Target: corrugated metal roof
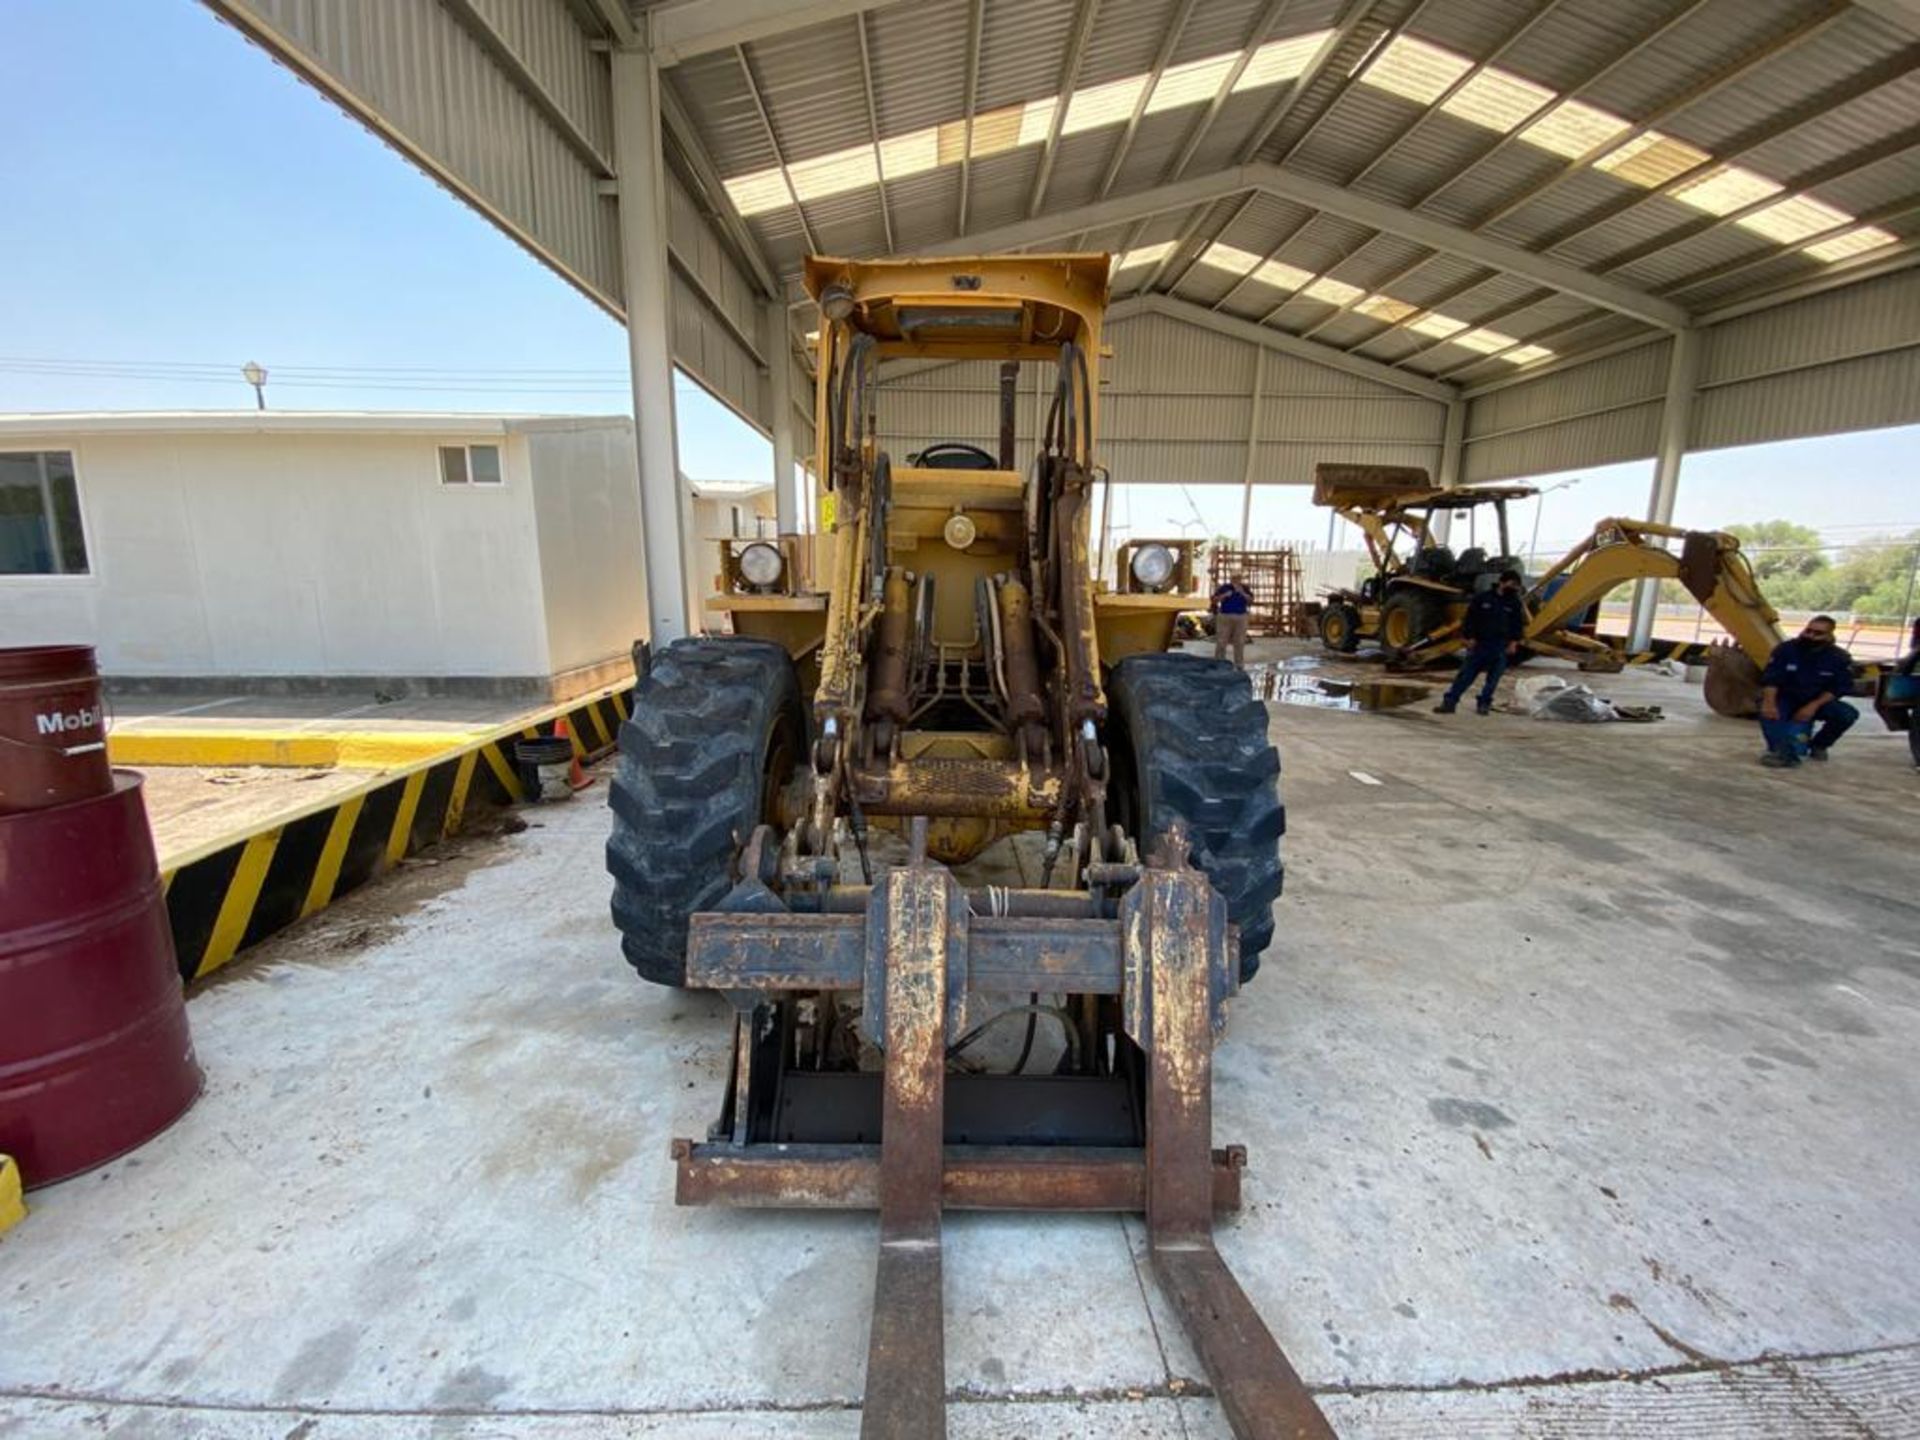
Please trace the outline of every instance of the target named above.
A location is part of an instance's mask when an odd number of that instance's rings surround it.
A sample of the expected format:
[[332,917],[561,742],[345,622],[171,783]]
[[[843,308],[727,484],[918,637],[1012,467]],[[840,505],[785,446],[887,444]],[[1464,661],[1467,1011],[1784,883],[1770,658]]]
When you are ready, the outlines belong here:
[[[1578,283],[1555,290],[1502,273],[1468,236],[1452,237],[1448,253],[1264,194],[1211,195],[1170,209],[1147,194],[1175,175],[1209,177],[1250,156],[1675,300],[1698,313],[1851,263],[1852,252],[1919,240],[1920,31],[1835,0],[1294,0],[1271,15],[1265,0],[1100,0],[1069,95],[1061,93],[1082,0],[898,0],[831,13],[680,61],[664,77],[714,172],[739,186],[746,233],[776,275],[791,280],[809,247],[854,254],[915,250],[1026,221],[1052,132],[1059,129],[1039,214],[1060,218],[1051,246],[1089,228],[1074,211],[1104,195],[1121,211],[1082,242],[1118,249],[1180,242],[1167,263],[1137,265],[1115,278],[1117,294],[1147,287],[1329,345],[1468,384],[1514,372],[1485,331],[1528,345],[1509,357],[1562,356],[1646,331],[1644,321],[1597,310]],[[618,303],[615,208],[601,191],[611,148],[611,91],[591,6],[572,0],[216,1],[597,297]],[[751,335],[758,297],[707,218],[681,196],[675,218],[675,340],[710,384],[747,409],[761,403]],[[1641,446],[1645,420],[1622,411],[1555,422],[1556,440],[1484,439],[1478,474],[1591,445],[1585,461]],[[1142,449],[1236,423],[1224,391],[1216,408],[1170,409],[1144,393],[1115,411]],[[1899,363],[1836,352],[1817,362],[1874,378],[1834,413],[1884,415]],[[1715,434],[1758,433],[1768,417],[1733,392],[1784,383],[1777,375],[1709,390]],[[1308,295],[1200,261],[1212,241],[1257,257]],[[1154,316],[1169,348],[1190,346],[1177,323]],[[1871,221],[1885,234],[1856,242],[1843,233]],[[1794,402],[1780,424],[1812,425]],[[1220,81],[1237,72],[1249,79],[1224,97]]]

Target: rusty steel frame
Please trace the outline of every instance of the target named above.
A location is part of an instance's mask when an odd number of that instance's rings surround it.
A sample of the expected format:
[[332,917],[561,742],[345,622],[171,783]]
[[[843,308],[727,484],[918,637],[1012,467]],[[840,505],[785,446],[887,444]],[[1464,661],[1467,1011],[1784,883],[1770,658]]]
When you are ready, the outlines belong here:
[[[821,898],[820,913],[698,914],[692,918],[688,983],[729,993],[741,1015],[731,1141],[675,1141],[677,1203],[879,1209],[880,1235],[861,1432],[865,1440],[942,1440],[946,1436],[941,1231],[943,1209],[1145,1211],[1153,1270],[1195,1346],[1216,1396],[1240,1440],[1332,1440],[1333,1430],[1212,1242],[1214,1212],[1238,1208],[1244,1151],[1211,1142],[1212,1046],[1238,979],[1238,944],[1222,898],[1186,861],[1184,836],[1169,835],[1106,919],[1094,898],[1063,895],[1024,914],[980,915],[950,871],[926,858],[927,820],[913,818],[908,864],[887,871],[868,889]],[[1119,1027],[1147,1059],[1144,1147],[946,1145],[943,1126],[948,1039],[960,1032],[966,994],[971,988],[1118,996]],[[880,1144],[745,1144],[755,1029],[781,995],[824,990],[864,992],[863,1029],[885,1055]]]

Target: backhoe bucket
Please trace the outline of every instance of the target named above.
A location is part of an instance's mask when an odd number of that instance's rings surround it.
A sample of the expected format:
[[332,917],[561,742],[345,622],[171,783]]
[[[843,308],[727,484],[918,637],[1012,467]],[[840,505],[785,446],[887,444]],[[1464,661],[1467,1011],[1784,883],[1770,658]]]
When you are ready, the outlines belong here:
[[1715,644],[1707,655],[1707,672],[1703,685],[1703,694],[1709,706],[1716,714],[1734,718],[1750,718],[1758,715],[1761,691],[1761,668],[1744,652],[1732,644]]

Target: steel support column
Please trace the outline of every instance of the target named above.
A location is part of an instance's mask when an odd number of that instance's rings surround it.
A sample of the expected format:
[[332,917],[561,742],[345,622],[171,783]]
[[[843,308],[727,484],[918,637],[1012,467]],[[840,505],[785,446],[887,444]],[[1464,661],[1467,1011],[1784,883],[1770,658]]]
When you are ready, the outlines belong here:
[[653,54],[643,49],[615,49],[610,56],[618,194],[619,235],[627,317],[650,635],[656,648],[688,634],[689,605],[685,545],[687,531],[686,498],[678,473],[671,346],[671,310],[667,239],[668,234],[658,70]]
[[[1696,391],[1699,354],[1699,331],[1691,328],[1674,333],[1657,446],[1655,471],[1648,509],[1648,520],[1661,524],[1672,524],[1681,465],[1689,437],[1691,412]],[[1642,579],[1635,589],[1628,648],[1634,652],[1645,650],[1651,641],[1658,600],[1658,582]]]
[[1263,395],[1267,352],[1265,348],[1255,347],[1255,369],[1252,392],[1243,481],[1243,500],[1239,544],[1239,548],[1244,552],[1249,546],[1250,518],[1262,421]]
[[[1445,425],[1437,484],[1444,489],[1456,488],[1461,484],[1467,400],[1457,395],[1446,403]],[[1440,511],[1432,516],[1432,532],[1437,543],[1446,544],[1450,531],[1451,511]]]
[[786,306],[776,298],[762,302],[763,346],[769,368],[768,399],[778,534],[787,535],[798,533],[799,498],[795,477],[794,413],[792,394],[792,347]]

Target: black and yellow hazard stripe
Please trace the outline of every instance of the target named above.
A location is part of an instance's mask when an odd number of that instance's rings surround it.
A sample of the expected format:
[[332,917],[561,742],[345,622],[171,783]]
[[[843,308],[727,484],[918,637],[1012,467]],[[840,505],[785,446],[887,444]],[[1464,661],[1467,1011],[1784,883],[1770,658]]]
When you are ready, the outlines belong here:
[[201,979],[229,963],[241,951],[355,889],[409,855],[456,833],[473,805],[499,807],[526,800],[526,788],[512,752],[515,738],[553,735],[564,719],[578,758],[589,759],[610,750],[629,707],[626,691],[592,697],[563,712],[543,715],[539,722],[462,747],[426,763],[374,777],[361,787],[257,831],[232,838],[208,852],[189,855],[163,875],[177,959],[184,981]]

